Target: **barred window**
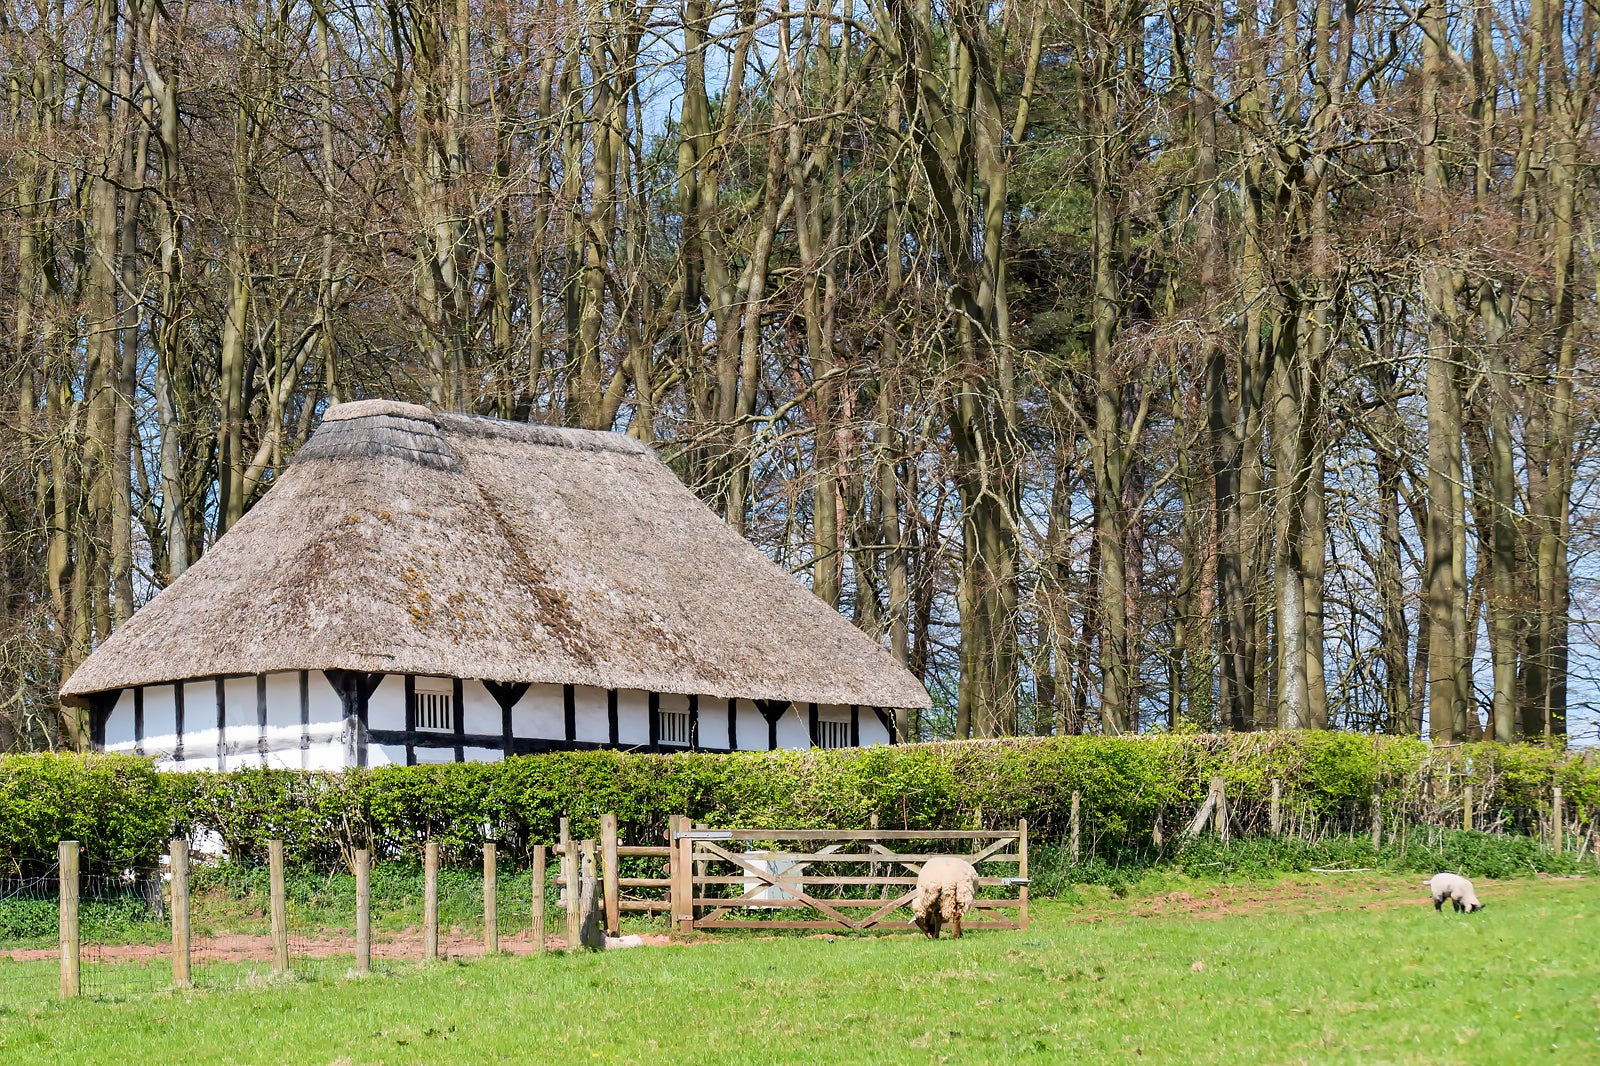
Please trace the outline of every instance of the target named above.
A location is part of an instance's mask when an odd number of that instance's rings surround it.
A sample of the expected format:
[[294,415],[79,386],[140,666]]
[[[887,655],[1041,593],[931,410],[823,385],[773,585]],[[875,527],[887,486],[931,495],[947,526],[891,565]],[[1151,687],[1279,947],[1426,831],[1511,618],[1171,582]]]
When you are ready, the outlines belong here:
[[687,711],[673,711],[661,710],[659,714],[659,739],[661,744],[688,746],[690,742],[690,717]]
[[850,746],[850,733],[849,722],[841,721],[819,720],[818,725],[818,743],[821,748],[844,748]]
[[454,731],[453,685],[436,683],[425,687],[421,684],[417,685],[414,696],[416,729],[432,731]]

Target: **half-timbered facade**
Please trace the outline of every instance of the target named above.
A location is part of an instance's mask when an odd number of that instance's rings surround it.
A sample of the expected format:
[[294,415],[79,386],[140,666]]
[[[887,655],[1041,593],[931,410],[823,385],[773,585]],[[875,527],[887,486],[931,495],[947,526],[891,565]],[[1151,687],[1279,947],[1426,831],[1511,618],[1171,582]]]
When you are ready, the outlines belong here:
[[894,742],[897,709],[929,705],[923,686],[885,651],[731,531],[643,445],[626,437],[437,413],[411,404],[368,401],[333,406],[294,463],[262,500],[191,569],[151,601],[88,658],[63,686],[63,698],[87,707],[98,748],[154,755],[163,767],[214,771],[261,765],[308,769],[498,759],[509,755],[588,748],[719,751],[852,746]]

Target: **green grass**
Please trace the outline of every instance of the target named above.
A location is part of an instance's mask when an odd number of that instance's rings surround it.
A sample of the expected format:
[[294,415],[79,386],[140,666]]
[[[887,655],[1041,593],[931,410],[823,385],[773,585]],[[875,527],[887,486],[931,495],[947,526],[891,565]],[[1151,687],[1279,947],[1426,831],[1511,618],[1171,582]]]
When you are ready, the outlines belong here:
[[1102,886],[1078,889],[1078,903],[1042,903],[1028,932],[975,933],[964,939],[748,937],[677,947],[447,964],[361,981],[331,975],[239,991],[149,995],[0,1009],[0,1063],[402,1063],[528,1061],[795,1063],[799,1062],[1502,1063],[1600,1061],[1600,902],[1594,880],[1523,880],[1480,884],[1488,909],[1470,917],[1432,911],[1414,877],[1357,874],[1255,880],[1232,885],[1168,877],[1161,894],[1118,897]]

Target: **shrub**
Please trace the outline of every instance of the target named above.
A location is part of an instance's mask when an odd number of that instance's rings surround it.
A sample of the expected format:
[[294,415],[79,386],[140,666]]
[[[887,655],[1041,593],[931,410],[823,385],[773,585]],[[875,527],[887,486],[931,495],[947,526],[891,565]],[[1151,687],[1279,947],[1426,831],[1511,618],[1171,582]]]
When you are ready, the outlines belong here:
[[[58,838],[84,841],[90,862],[127,866],[150,865],[173,833],[215,832],[239,860],[263,858],[268,838],[282,838],[292,863],[334,868],[356,847],[370,847],[380,859],[416,859],[425,840],[437,840],[449,862],[473,862],[487,826],[510,861],[523,859],[529,844],[555,840],[559,818],[570,815],[575,836],[597,835],[600,813],[613,810],[630,842],[659,841],[669,816],[682,813],[713,826],[859,828],[876,815],[884,827],[949,828],[1008,825],[1026,816],[1035,842],[1046,843],[1066,834],[1071,792],[1081,790],[1085,851],[1129,862],[1148,845],[1158,817],[1169,841],[1203,800],[1211,774],[1225,778],[1230,805],[1244,830],[1263,829],[1272,779],[1281,781],[1286,808],[1309,836],[1362,835],[1376,788],[1387,820],[1459,824],[1462,785],[1474,785],[1477,807],[1506,829],[1527,830],[1557,781],[1587,821],[1600,809],[1600,763],[1593,755],[1540,746],[1468,745],[1436,749],[1417,739],[1322,732],[1033,738],[827,751],[661,755],[596,750],[521,757],[504,762],[381,767],[332,773],[268,770],[186,774],[156,773],[148,761],[131,757],[47,755],[0,757],[0,861],[18,868],[52,863]],[[1195,854],[1188,845],[1167,857]]]

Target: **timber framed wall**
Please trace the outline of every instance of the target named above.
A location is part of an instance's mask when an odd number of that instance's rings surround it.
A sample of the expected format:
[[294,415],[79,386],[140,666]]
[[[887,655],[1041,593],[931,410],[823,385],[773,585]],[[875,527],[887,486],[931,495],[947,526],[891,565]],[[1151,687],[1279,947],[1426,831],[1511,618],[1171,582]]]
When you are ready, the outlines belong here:
[[154,756],[166,769],[222,771],[261,766],[309,770],[337,769],[354,766],[500,760],[508,756],[567,750],[617,749],[665,752],[691,750],[719,752],[894,744],[891,713],[875,707],[802,704],[551,684],[513,684],[479,680],[335,671],[287,671],[268,674],[209,677],[126,689],[97,700],[91,710],[98,749]]

